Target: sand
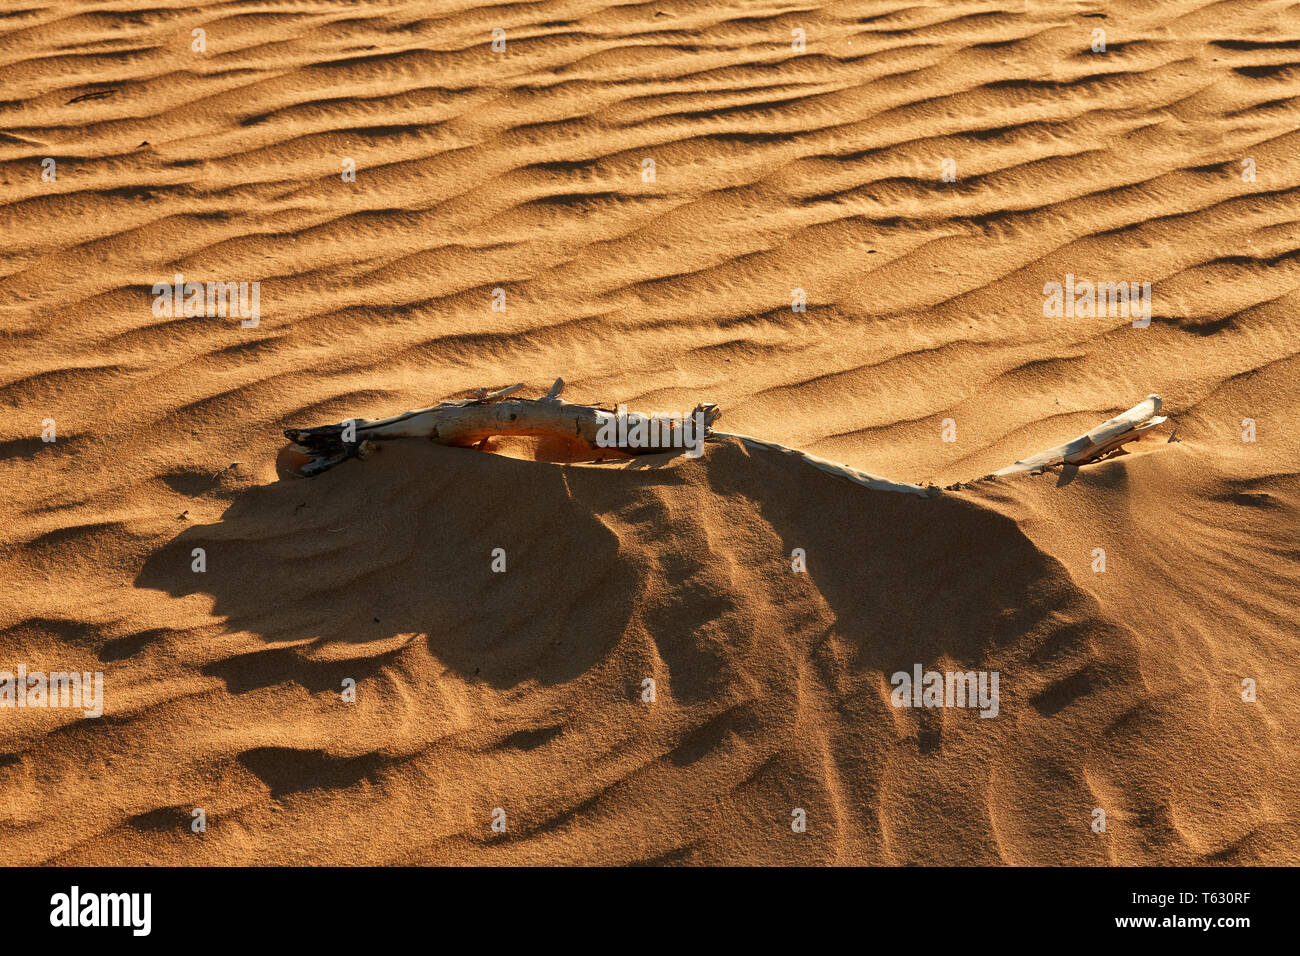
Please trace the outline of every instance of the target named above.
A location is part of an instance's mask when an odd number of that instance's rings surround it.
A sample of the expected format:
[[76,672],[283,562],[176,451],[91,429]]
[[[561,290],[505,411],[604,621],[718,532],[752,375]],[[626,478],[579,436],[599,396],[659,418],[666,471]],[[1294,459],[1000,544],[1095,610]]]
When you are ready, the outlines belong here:
[[[1300,9],[1283,3],[601,3],[72,3],[18,0],[0,23],[0,670],[103,672],[103,716],[62,708],[0,709],[0,851],[9,864],[333,864],[1300,864],[1300,699],[1300,438]],[[873,490],[731,439],[697,459],[667,456],[599,464],[518,441],[479,451],[406,440],[307,480],[286,471],[282,429],[390,414],[518,381],[536,398],[559,376],[570,400],[656,411],[719,403],[723,430],[757,436],[899,482],[949,488],[932,499]],[[1081,433],[1155,392],[1172,420],[1114,458],[1062,473],[971,481]],[[999,712],[894,706],[890,675],[916,667],[999,673]],[[1069,277],[1151,284],[1149,326],[1113,314],[1044,316],[1045,284]],[[155,314],[154,283],[260,282],[260,319]]]

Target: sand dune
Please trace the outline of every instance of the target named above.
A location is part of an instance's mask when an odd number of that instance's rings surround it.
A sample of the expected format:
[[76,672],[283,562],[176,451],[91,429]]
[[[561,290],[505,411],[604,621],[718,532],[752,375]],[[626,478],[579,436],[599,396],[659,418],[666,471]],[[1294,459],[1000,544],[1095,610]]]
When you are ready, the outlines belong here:
[[[1300,9],[1285,3],[598,3],[365,2],[86,5],[20,0],[0,18],[0,670],[103,672],[105,712],[0,707],[0,846],[11,863],[1009,863],[1300,863],[1300,628]],[[889,479],[947,489],[931,499],[871,490],[729,438],[702,456],[562,462],[526,443],[465,450],[406,440],[307,480],[284,468],[282,429],[392,413],[519,380],[536,397],[562,374],[572,401],[671,411],[717,401],[724,431],[755,435]],[[1077,471],[977,480],[1081,433],[1154,391],[1172,420],[1122,454]],[[999,713],[894,706],[890,675],[915,667],[1000,673]],[[1045,286],[1072,281],[1150,283],[1149,325],[1125,313],[1045,315]],[[255,317],[159,314],[155,283],[260,283]]]

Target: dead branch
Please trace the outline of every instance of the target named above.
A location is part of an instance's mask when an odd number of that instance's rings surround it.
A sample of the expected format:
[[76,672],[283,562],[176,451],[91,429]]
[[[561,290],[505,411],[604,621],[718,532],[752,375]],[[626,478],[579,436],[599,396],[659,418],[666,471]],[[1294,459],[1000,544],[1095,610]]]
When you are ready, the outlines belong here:
[[1139,439],[1143,433],[1167,420],[1158,414],[1162,407],[1160,395],[1152,394],[1127,411],[1102,423],[1086,433],[1066,443],[1015,463],[994,473],[997,477],[1044,469],[1060,464],[1076,466],[1097,460],[1129,442]]
[[474,399],[444,401],[437,405],[378,420],[356,420],[306,429],[286,429],[283,434],[311,459],[300,469],[304,475],[317,475],[351,457],[365,457],[374,442],[402,438],[423,438],[442,445],[469,446],[494,436],[550,436],[581,440],[589,445],[635,455],[654,454],[693,446],[699,422],[704,426],[700,441],[708,437],[711,424],[722,414],[715,404],[700,404],[688,415],[627,415],[627,422],[642,419],[654,427],[646,429],[653,439],[643,444],[626,440],[627,428],[622,429],[624,441],[597,441],[601,433],[619,435],[617,413],[599,407],[566,402],[559,397],[565,382],[558,378],[546,396],[539,399],[508,398],[522,387],[522,382],[496,391],[478,390]]
[[[717,405],[704,402],[688,415],[626,415],[625,424],[637,420],[655,424],[648,439],[631,440],[629,428],[618,429],[618,414],[599,406],[570,403],[559,398],[565,382],[559,377],[545,396],[538,399],[511,398],[523,383],[496,390],[478,389],[472,399],[450,400],[380,420],[349,420],[338,424],[302,429],[288,429],[283,432],[309,460],[300,469],[304,475],[317,475],[351,457],[365,457],[378,441],[405,438],[422,438],[447,446],[470,446],[495,436],[546,436],[580,440],[594,449],[603,448],[635,455],[653,454],[693,447],[697,441],[735,439],[749,447],[773,450],[796,457],[823,471],[846,478],[865,487],[932,497],[940,493],[938,488],[891,481],[810,454],[805,451],[745,435],[717,432],[710,427],[722,414]],[[1020,461],[995,473],[998,477],[1041,470],[1058,465],[1073,467],[1103,458],[1167,419],[1157,414],[1162,408],[1161,398],[1153,393],[1139,404],[1069,442]]]

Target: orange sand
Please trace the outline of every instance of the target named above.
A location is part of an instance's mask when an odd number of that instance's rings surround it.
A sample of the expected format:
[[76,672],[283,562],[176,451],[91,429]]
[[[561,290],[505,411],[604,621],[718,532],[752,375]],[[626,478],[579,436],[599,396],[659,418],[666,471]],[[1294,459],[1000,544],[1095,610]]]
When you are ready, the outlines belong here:
[[[1277,3],[989,3],[557,2],[496,6],[454,2],[113,4],[28,0],[0,21],[0,669],[104,671],[105,713],[0,708],[0,853],[8,863],[1300,863],[1300,477],[1300,8]],[[719,442],[703,457],[573,465],[406,441],[307,481],[280,477],[281,429],[391,413],[519,380],[540,396],[562,374],[568,399],[671,411],[717,401],[725,430],[761,436],[898,481],[964,486],[930,499],[867,490],[781,455]],[[963,484],[1087,429],[1155,391],[1173,422],[1064,485],[1055,474]],[[889,674],[913,667],[999,671],[1000,714],[891,707]],[[1044,319],[1042,286],[1067,275],[1153,283],[1151,326],[1109,316]],[[260,325],[223,317],[155,317],[151,287],[181,272],[189,281],[260,281]]]

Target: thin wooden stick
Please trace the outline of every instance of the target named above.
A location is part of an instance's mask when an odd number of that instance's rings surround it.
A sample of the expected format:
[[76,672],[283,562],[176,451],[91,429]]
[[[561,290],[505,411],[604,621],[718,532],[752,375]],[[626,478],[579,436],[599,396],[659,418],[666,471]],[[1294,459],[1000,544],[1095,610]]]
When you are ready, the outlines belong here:
[[[377,441],[419,437],[442,445],[469,446],[498,435],[553,436],[581,440],[593,448],[606,448],[634,455],[652,454],[692,447],[696,441],[734,439],[752,448],[772,450],[791,455],[820,470],[845,478],[868,488],[932,497],[942,492],[936,487],[890,481],[842,464],[832,462],[799,449],[745,435],[713,431],[711,426],[722,414],[717,405],[704,402],[686,416],[627,416],[655,423],[656,442],[633,443],[627,429],[617,430],[618,414],[599,406],[568,403],[559,397],[566,383],[558,377],[546,395],[539,399],[510,398],[523,383],[495,390],[477,389],[472,399],[446,401],[379,420],[351,420],[333,425],[283,431],[310,460],[300,468],[304,475],[317,475],[352,457],[366,457]],[[1154,393],[1134,407],[1069,442],[1019,461],[993,474],[998,477],[1041,470],[1057,465],[1076,466],[1101,458],[1163,422],[1161,397]],[[614,443],[607,439],[612,433],[623,436]]]
[[1145,432],[1166,421],[1166,417],[1157,415],[1163,406],[1159,395],[1152,394],[1124,413],[1102,423],[1086,433],[1064,444],[1019,461],[993,474],[1000,476],[1043,470],[1058,464],[1079,465],[1093,461],[1138,438]]
[[733,438],[750,447],[772,450],[796,457],[818,469],[837,476],[846,478],[856,483],[874,490],[892,491],[930,497],[938,495],[941,490],[934,486],[925,487],[913,484],[896,482],[875,476],[851,467],[821,458],[802,450],[746,435],[713,431],[710,436],[711,440]]

